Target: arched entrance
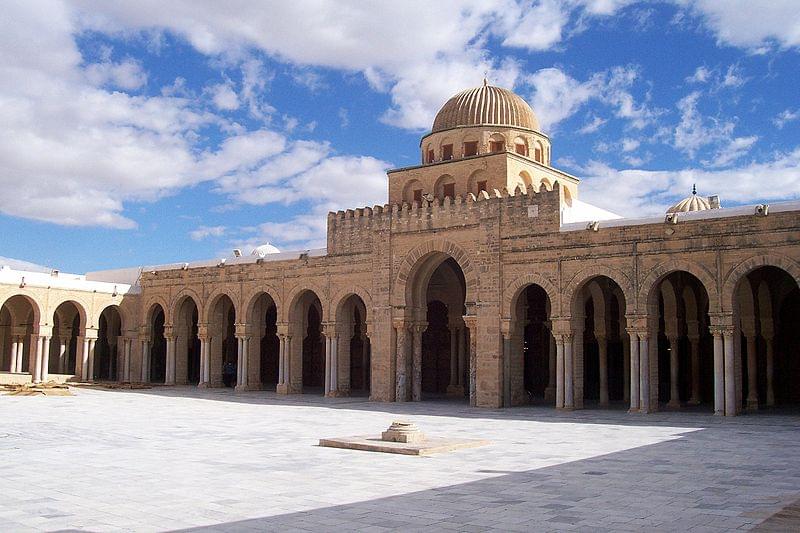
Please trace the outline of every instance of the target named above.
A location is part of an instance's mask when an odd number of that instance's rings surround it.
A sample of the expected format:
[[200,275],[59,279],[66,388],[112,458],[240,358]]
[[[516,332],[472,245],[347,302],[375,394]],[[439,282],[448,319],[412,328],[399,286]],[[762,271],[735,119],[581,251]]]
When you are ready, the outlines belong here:
[[229,296],[222,294],[215,299],[210,308],[208,327],[209,333],[209,383],[211,387],[233,387],[237,386],[238,360],[238,345],[235,326],[236,322],[235,309],[233,302]]
[[155,304],[151,310],[150,319],[150,331],[151,335],[149,349],[148,367],[144,373],[149,376],[150,383],[165,383],[166,375],[166,355],[165,320],[165,311],[159,304]]
[[268,293],[261,293],[256,298],[251,307],[248,322],[251,328],[252,338],[250,349],[250,356],[249,373],[254,378],[250,380],[250,387],[255,387],[255,382],[259,383],[258,388],[273,390],[277,387],[279,375],[279,355],[280,341],[278,336],[277,315],[277,308],[274,300]]
[[697,277],[687,271],[675,271],[663,277],[651,292],[649,302],[651,350],[655,352],[651,357],[651,397],[668,409],[678,409],[690,406],[710,411],[714,410],[714,371],[713,338],[710,333],[709,298],[707,290]]
[[198,326],[199,312],[197,304],[193,298],[186,296],[176,307],[176,314],[174,319],[174,327],[176,358],[176,384],[191,384],[198,385],[200,381],[200,340],[198,336]]
[[73,375],[80,374],[77,366],[78,356],[78,337],[83,335],[83,327],[81,314],[74,302],[64,302],[57,307],[53,318],[53,334],[51,342],[49,368],[50,373]]
[[355,294],[351,294],[341,304],[337,312],[337,336],[338,340],[336,365],[338,370],[337,381],[339,394],[353,394],[361,396],[368,396],[370,392],[370,343],[367,335],[366,318],[367,311],[363,300]]
[[776,406],[797,405],[800,401],[800,289],[794,279],[782,269],[772,266],[764,266],[751,271],[739,281],[735,294],[735,313],[739,331],[737,340],[740,346],[741,390],[740,405],[750,411]]
[[474,397],[474,380],[470,371],[475,362],[468,360],[469,333],[463,318],[466,314],[466,283],[464,273],[456,260],[445,252],[432,252],[419,260],[409,277],[406,290],[408,334],[411,342],[407,342],[406,333],[398,337],[398,384],[397,397],[398,401],[442,398],[448,396],[464,401]]
[[93,380],[118,381],[118,372],[121,367],[120,362],[120,357],[122,349],[121,342],[122,327],[120,314],[116,306],[108,307],[101,313],[98,324],[98,337],[95,345],[94,362],[91,374]]
[[581,408],[587,405],[608,408],[615,403],[626,408],[629,402],[630,364],[629,343],[626,328],[625,310],[626,302],[620,286],[611,278],[600,275],[587,280],[575,294],[572,304],[573,352],[573,365],[575,407]]
[[291,354],[289,377],[290,391],[317,394],[325,394],[326,361],[325,356],[325,346],[326,342],[323,336],[323,311],[320,299],[313,290],[304,290],[295,297],[290,309],[290,335],[299,342],[292,341],[290,346]]
[[12,373],[32,373],[32,363],[31,359],[33,342],[32,336],[37,330],[39,314],[39,309],[31,299],[22,295],[15,295],[5,301],[0,308],[0,323],[3,334],[2,341],[2,368]]
[[510,334],[511,349],[508,363],[508,390],[504,391],[505,405],[521,405],[539,403],[554,405],[555,399],[556,360],[555,339],[552,335],[550,317],[551,303],[545,290],[537,284],[530,284],[520,291],[512,307]]

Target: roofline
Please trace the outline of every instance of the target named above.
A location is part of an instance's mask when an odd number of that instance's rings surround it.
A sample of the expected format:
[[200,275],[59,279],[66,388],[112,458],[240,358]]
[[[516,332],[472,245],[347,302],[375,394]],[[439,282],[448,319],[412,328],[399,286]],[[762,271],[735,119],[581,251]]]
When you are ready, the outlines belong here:
[[424,140],[434,134],[461,129],[478,128],[491,127],[515,129],[521,131],[539,134],[544,137],[550,142],[550,137],[546,134],[538,130],[504,124],[476,124],[474,125],[461,125],[440,130],[432,131],[426,134],[420,139],[419,146],[421,147]]
[[547,166],[528,157],[509,151],[493,152],[474,155],[461,158],[409,166],[386,170],[387,175],[399,172],[421,168],[443,165],[457,162],[471,160],[476,160],[485,157],[500,156],[498,155],[511,156],[526,163],[530,163],[535,166],[545,170],[552,171],[576,182],[581,182],[580,178],[577,177],[551,166]]

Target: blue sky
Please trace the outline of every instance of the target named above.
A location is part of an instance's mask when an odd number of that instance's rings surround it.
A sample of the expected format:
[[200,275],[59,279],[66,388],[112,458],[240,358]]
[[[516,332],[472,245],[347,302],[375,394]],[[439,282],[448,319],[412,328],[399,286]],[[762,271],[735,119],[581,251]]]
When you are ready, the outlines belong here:
[[481,82],[485,71],[493,84],[512,88],[532,105],[553,144],[553,164],[582,178],[581,199],[627,216],[655,215],[689,192],[694,182],[701,194],[719,194],[724,205],[800,198],[800,13],[796,1],[690,1],[638,2],[623,0],[412,2],[296,2],[266,5],[256,2],[143,1],[114,3],[81,0],[7,2],[0,25],[0,157],[0,254],[75,272],[218,257],[268,241],[285,250],[324,246],[326,211],[386,202],[385,169],[418,163],[418,141],[447,97]]

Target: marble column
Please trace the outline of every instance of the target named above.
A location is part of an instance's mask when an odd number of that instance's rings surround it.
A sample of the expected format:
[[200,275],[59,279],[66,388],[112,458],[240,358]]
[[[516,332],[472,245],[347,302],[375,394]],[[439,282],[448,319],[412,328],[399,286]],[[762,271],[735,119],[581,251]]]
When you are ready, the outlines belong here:
[[450,325],[450,378],[448,388],[448,393],[454,393],[457,387],[458,375],[458,330],[454,325]]
[[736,404],[736,377],[735,370],[736,366],[735,362],[734,337],[734,326],[727,326],[723,331],[724,357],[725,407],[725,416],[735,416],[738,410]]
[[66,336],[60,336],[59,339],[58,368],[58,374],[65,374],[66,372],[69,343],[71,339]]
[[49,368],[49,358],[50,352],[51,336],[42,336],[40,339],[41,344],[39,348],[39,354],[38,358],[39,362],[38,381],[41,382],[45,382],[48,380]]
[[639,351],[640,345],[638,332],[633,331],[629,331],[628,336],[630,359],[629,390],[630,391],[629,406],[629,413],[639,412],[640,408],[640,355]]
[[419,402],[422,398],[422,335],[428,324],[417,324],[412,329],[412,401]]
[[564,401],[565,395],[564,370],[564,337],[560,334],[555,336],[556,348],[556,396],[555,407],[559,409],[563,409],[565,405]]
[[209,359],[210,349],[210,338],[206,335],[199,335],[200,345],[200,361],[199,366],[198,387],[205,388],[210,387],[210,363]]
[[557,376],[557,351],[555,338],[551,331],[546,329],[548,352],[548,384],[544,392],[545,400],[550,402],[554,401],[555,395]]
[[774,356],[773,337],[769,336],[765,337],[766,349],[766,380],[767,384],[766,397],[766,405],[770,407],[774,406],[775,402],[774,391]]
[[748,411],[754,411],[758,409],[759,400],[757,386],[757,348],[755,332],[748,332],[746,335],[748,384],[748,393],[746,401]]
[[503,347],[503,363],[502,361],[503,375],[502,385],[503,389],[503,407],[511,407],[512,403],[511,396],[511,363],[512,341],[510,332],[507,331],[502,333]]
[[176,342],[176,338],[171,335],[169,336],[165,335],[166,343],[166,361],[165,384],[170,385],[175,385],[175,362]]
[[370,391],[371,387],[368,382],[370,378],[369,367],[370,363],[369,352],[369,337],[366,331],[362,337],[362,349],[361,353],[362,363],[362,390],[366,391]]
[[651,412],[650,391],[650,366],[649,337],[649,331],[644,331],[639,333],[639,390],[640,394],[639,407],[640,412],[645,413]]
[[674,336],[668,338],[670,358],[670,399],[667,405],[669,408],[674,409],[680,408],[679,385],[679,344],[678,337]]
[[725,414],[725,383],[724,360],[724,342],[722,330],[716,327],[710,328],[713,336],[714,358],[714,413],[721,416]]
[[95,380],[94,375],[95,366],[96,346],[97,338],[89,339],[89,345],[87,365],[87,381],[93,382]]
[[130,382],[131,380],[130,372],[131,364],[131,351],[132,347],[133,339],[126,338],[123,342],[123,359],[122,382]]
[[249,336],[237,336],[237,382],[234,390],[242,391],[247,390],[248,386],[249,360]]
[[469,368],[469,401],[471,406],[477,406],[477,342],[478,336],[477,317],[473,315],[463,317],[467,328],[469,331],[469,348],[468,352]]
[[463,396],[464,384],[464,377],[466,365],[466,328],[464,327],[459,328],[458,343],[458,363],[457,384]]
[[400,402],[404,402],[408,401],[408,348],[407,344],[408,340],[408,329],[405,322],[399,321],[395,323],[396,333],[396,401]]
[[622,344],[623,360],[623,402],[630,402],[630,385],[631,383],[629,378],[630,374],[631,352],[630,353],[631,344],[627,335],[620,333],[620,339]]
[[285,383],[285,337],[283,334],[279,334],[279,353],[278,376],[278,381],[277,385],[279,390]]
[[699,336],[695,335],[689,336],[689,344],[691,367],[691,391],[689,404],[694,405],[698,405],[700,402],[700,372],[699,349]]
[[598,348],[599,370],[599,386],[600,390],[599,395],[599,406],[606,409],[609,405],[608,374],[607,338],[604,336],[597,336]]
[[18,336],[12,336],[11,355],[10,367],[9,371],[12,373],[17,373],[22,371],[22,365],[20,362],[21,358],[18,354],[21,352],[22,342],[21,338]]
[[573,354],[573,336],[567,333],[564,337],[564,409],[573,409],[575,405],[574,390],[574,382],[573,371],[574,367]]
[[141,383],[150,383],[150,343],[149,339],[143,339],[141,342]]

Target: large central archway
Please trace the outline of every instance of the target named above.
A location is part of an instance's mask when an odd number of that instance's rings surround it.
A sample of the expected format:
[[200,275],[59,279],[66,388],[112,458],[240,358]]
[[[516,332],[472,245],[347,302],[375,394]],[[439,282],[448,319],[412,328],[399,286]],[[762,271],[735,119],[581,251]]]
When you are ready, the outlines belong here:
[[407,385],[399,387],[399,400],[410,398],[415,401],[448,397],[466,401],[474,393],[470,369],[473,365],[468,359],[469,333],[463,318],[467,314],[466,307],[467,285],[464,272],[458,262],[451,256],[443,252],[432,252],[420,259],[413,269],[407,285],[407,318],[410,325],[410,343],[405,343],[403,348],[407,352],[398,357],[403,362],[398,372],[412,379],[404,379]]

